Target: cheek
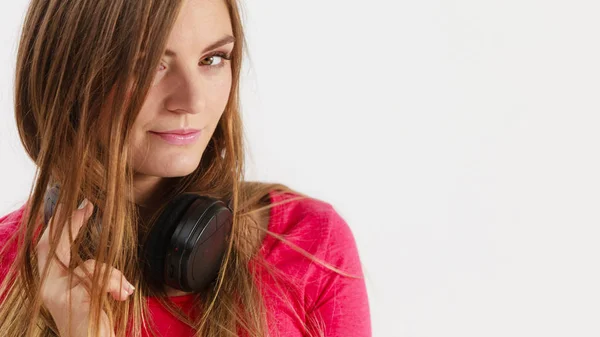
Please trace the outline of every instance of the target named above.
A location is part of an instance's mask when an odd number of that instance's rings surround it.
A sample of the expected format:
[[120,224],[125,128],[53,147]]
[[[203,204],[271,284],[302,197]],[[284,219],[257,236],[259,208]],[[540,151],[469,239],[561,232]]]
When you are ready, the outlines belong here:
[[152,121],[156,119],[157,103],[153,98],[152,89],[151,89],[138,114],[132,126],[129,147],[129,153],[133,158],[134,162],[140,161],[136,158],[142,156],[147,156],[149,151],[151,151],[150,147],[150,140],[148,132],[151,128]]
[[216,111],[218,114],[220,116],[225,108],[230,96],[232,80],[230,74],[229,76],[225,76],[221,79],[215,82],[211,89],[211,92],[209,96],[211,101],[211,110]]
[[[98,129],[100,141],[103,146],[106,146],[108,142],[108,137],[110,136],[109,127],[109,122],[112,115],[113,117],[113,113],[109,110],[112,105],[115,93],[116,88],[112,88],[108,95],[107,99],[102,105],[99,112],[99,122]],[[125,100],[126,102],[130,101],[132,94],[131,88],[125,92]]]
[[152,121],[156,119],[159,112],[160,100],[159,101],[160,93],[157,88],[150,88],[150,89],[135,119],[132,127],[132,131],[134,134],[134,138],[140,137],[142,132],[148,128]]

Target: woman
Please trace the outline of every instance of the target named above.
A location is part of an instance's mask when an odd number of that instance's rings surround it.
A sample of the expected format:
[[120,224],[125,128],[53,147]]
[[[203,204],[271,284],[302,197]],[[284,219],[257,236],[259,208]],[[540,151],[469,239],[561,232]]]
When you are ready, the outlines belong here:
[[[282,185],[245,181],[239,99],[239,81],[244,39],[238,6],[235,0],[158,0],[66,1],[32,0],[28,11],[18,49],[15,114],[22,143],[39,170],[32,192],[24,206],[0,219],[1,277],[0,336],[370,336],[369,307],[357,249],[350,229],[330,204],[302,195]],[[143,276],[138,248],[168,201],[185,192],[229,201],[233,214],[227,248],[215,281],[203,292],[187,292],[164,285],[154,285]],[[60,185],[59,205],[47,223],[42,216],[48,186]]]

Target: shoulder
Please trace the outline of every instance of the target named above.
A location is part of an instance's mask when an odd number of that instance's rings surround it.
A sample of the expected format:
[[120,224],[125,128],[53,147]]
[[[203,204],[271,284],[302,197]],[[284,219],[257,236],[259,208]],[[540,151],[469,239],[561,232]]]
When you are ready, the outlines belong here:
[[336,215],[332,205],[329,203],[318,199],[289,192],[272,191],[270,194],[272,207],[270,218],[269,229],[281,233],[287,233],[291,231],[306,230],[311,230],[308,232],[313,232],[318,229],[323,229],[329,225],[332,216]]
[[[338,268],[346,269],[350,273],[357,272],[358,255],[354,235],[348,223],[331,203],[315,198],[302,196],[288,192],[270,192],[272,208],[270,216],[268,230],[274,233],[280,235],[313,256],[333,265]],[[278,251],[279,255],[283,253],[296,254],[291,247],[271,236],[267,235],[263,249],[268,253],[274,250]]]
[[16,232],[24,214],[26,203],[16,210],[13,211],[0,217],[0,281],[4,278],[16,255],[17,247],[16,240],[10,240]]
[[24,204],[19,208],[4,215],[0,217],[0,243],[4,246],[3,244],[14,234],[18,227],[23,217],[26,205]]
[[[331,203],[313,198],[301,198],[298,194],[273,192],[270,194],[272,207],[268,230],[280,238],[268,234],[261,249],[268,264],[275,267],[274,275],[265,277],[264,282],[275,292],[283,288],[289,300],[306,313],[331,307],[331,311],[323,313],[329,321],[329,328],[335,326],[331,319],[339,308],[348,308],[348,312],[364,315],[368,314],[368,305],[362,265],[353,232],[347,222]],[[277,293],[268,298],[279,298]],[[284,304],[279,308],[285,308]]]

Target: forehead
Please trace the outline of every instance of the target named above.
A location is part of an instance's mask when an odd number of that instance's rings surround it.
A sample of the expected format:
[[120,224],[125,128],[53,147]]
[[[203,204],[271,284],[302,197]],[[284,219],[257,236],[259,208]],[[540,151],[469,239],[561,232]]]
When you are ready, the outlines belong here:
[[182,8],[171,32],[167,44],[167,49],[197,49],[197,53],[206,46],[225,35],[233,35],[228,8],[224,0],[184,0]]

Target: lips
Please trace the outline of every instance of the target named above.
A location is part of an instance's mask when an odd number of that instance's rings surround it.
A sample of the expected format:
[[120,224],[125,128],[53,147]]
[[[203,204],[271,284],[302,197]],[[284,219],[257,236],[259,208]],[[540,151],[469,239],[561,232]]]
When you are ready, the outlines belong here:
[[151,131],[150,133],[155,135],[170,144],[175,145],[185,145],[195,143],[201,134],[201,130],[191,129],[184,130],[172,130],[164,132],[157,132]]
[[185,135],[196,133],[201,130],[195,129],[175,129],[177,130],[161,131],[150,131],[154,133],[165,134]]

